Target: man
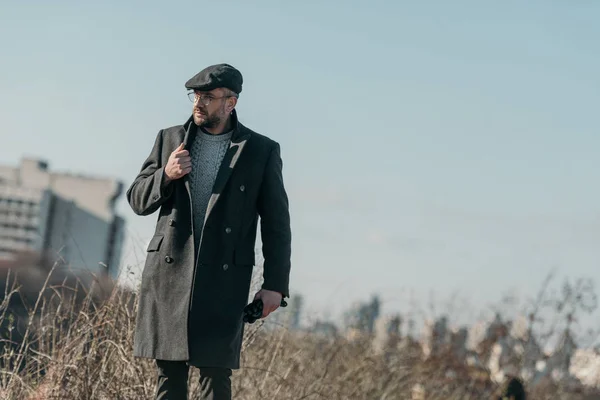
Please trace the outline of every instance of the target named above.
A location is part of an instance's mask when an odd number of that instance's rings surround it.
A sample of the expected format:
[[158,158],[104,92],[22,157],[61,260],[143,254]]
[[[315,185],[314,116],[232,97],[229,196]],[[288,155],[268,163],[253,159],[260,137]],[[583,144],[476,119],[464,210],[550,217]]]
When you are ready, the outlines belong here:
[[160,130],[149,155],[127,193],[128,202],[137,215],[149,215],[159,210],[154,235],[150,241],[142,277],[134,342],[134,356],[156,359],[158,373],[156,398],[162,400],[187,399],[189,365],[199,368],[203,399],[231,399],[231,374],[233,369],[238,369],[244,328],[243,309],[248,302],[252,271],[255,261],[255,245],[259,216],[261,223],[262,250],[264,261],[263,286],[254,298],[263,301],[263,319],[278,308],[283,297],[289,297],[288,288],[291,259],[291,233],[287,194],[283,183],[280,147],[276,141],[248,129],[239,122],[235,107],[242,89],[242,74],[229,64],[217,64],[206,68],[185,82],[193,108],[191,117],[183,124]]

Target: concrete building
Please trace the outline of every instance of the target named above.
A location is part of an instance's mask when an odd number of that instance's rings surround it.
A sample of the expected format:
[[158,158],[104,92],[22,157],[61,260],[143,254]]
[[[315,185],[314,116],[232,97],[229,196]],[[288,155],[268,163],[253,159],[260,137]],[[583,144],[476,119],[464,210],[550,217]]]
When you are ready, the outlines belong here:
[[90,177],[64,173],[50,172],[47,163],[39,160],[25,158],[18,167],[0,166],[0,257],[8,257],[20,250],[30,250],[46,252],[51,257],[75,268],[87,268],[93,271],[100,271],[107,266],[110,274],[116,278],[120,264],[121,248],[124,238],[124,219],[115,214],[115,203],[123,191],[123,183],[113,179]]

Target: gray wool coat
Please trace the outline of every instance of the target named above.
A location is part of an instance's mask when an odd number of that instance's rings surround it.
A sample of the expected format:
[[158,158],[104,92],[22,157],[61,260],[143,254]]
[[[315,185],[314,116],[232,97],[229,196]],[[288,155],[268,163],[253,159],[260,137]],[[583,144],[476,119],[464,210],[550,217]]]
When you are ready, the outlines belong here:
[[[288,199],[283,180],[280,146],[276,141],[252,131],[241,124],[234,109],[232,114],[234,129],[230,146],[224,157],[216,179],[201,232],[194,232],[188,176],[165,184],[164,168],[171,153],[183,142],[186,149],[190,148],[197,129],[191,116],[184,124],[160,130],[149,155],[126,193],[129,204],[136,214],[145,216],[158,212],[155,232],[147,248],[147,256],[142,274],[134,338],[134,356],[166,360],[186,360],[190,365],[238,369],[244,325],[241,314],[248,301],[252,272],[255,262],[255,247],[259,216],[264,264],[262,288],[277,291],[289,298],[289,278],[291,262],[291,235]],[[200,249],[196,249],[193,238],[195,233],[201,235]]]

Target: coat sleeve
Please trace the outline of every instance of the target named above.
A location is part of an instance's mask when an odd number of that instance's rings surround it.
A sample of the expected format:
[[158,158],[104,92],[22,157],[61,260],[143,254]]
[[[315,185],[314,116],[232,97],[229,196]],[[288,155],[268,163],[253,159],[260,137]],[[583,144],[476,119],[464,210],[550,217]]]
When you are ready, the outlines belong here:
[[173,186],[172,182],[167,184],[165,179],[164,170],[168,159],[163,159],[162,155],[163,151],[163,131],[161,130],[158,134],[150,154],[144,162],[139,173],[126,193],[127,199],[133,211],[138,215],[149,215],[156,211],[172,194],[173,190]]
[[280,147],[277,142],[270,153],[266,166],[258,198],[257,206],[261,221],[262,254],[264,259],[263,274],[264,281],[261,288],[279,292],[285,297],[289,297],[289,277],[291,266],[291,230],[288,197],[284,186],[282,170],[283,165],[280,153]]

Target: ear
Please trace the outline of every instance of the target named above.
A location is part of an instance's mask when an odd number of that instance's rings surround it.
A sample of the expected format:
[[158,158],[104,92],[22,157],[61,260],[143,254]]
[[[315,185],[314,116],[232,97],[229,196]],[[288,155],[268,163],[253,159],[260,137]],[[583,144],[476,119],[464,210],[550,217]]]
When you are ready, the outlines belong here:
[[230,112],[234,109],[237,104],[237,100],[239,100],[235,97],[231,97],[227,99],[227,106]]

